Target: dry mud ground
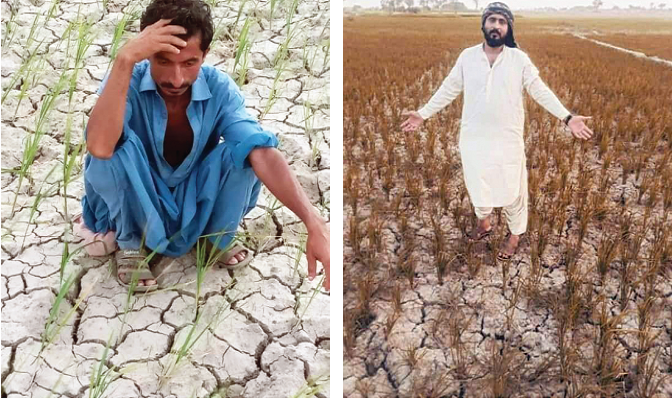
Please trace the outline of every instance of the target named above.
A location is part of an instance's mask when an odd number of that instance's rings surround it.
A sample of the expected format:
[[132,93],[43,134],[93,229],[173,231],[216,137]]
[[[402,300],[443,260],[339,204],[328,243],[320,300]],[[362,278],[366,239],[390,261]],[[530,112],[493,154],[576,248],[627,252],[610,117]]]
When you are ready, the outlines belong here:
[[[33,165],[19,192],[18,175],[8,170],[20,167],[25,140],[33,135],[46,91],[53,87],[63,69],[66,25],[77,18],[80,1],[59,1],[52,19],[36,33],[31,49],[44,38],[44,44],[36,54],[45,60],[35,82],[19,105],[19,89],[8,87],[28,57],[27,38],[36,14],[45,15],[53,3],[36,0],[15,3],[17,33],[10,46],[2,50],[2,89],[10,91],[2,110],[2,397],[89,397],[92,371],[106,353],[100,372],[112,369],[110,386],[101,394],[106,397],[266,397],[283,397],[299,394],[329,396],[329,294],[319,288],[320,277],[311,283],[306,277],[307,262],[300,248],[305,229],[292,212],[276,203],[267,190],[263,191],[257,208],[246,217],[242,228],[253,241],[256,258],[247,269],[233,273],[218,269],[209,271],[200,293],[202,314],[192,340],[202,332],[188,357],[167,376],[163,376],[196,319],[196,270],[193,252],[177,259],[164,258],[154,267],[164,272],[159,282],[169,290],[131,297],[127,314],[127,294],[109,272],[110,257],[90,258],[77,251],[79,239],[73,236],[63,208],[66,200],[70,216],[79,212],[83,186],[81,159],[77,161],[65,199],[63,189],[64,134],[68,111],[73,113],[72,146],[81,142],[83,124],[98,97],[95,93],[107,69],[114,28],[129,4],[113,0],[104,3],[89,0],[81,3],[81,15],[93,24],[94,41],[86,52],[74,95],[74,108],[69,110],[66,90],[56,100]],[[261,121],[265,128],[277,134],[284,152],[313,204],[329,219],[330,174],[329,135],[329,66],[323,43],[328,40],[329,1],[300,1],[292,22],[299,27],[289,47],[289,59],[279,85],[278,99]],[[218,2],[213,18],[236,38],[248,14],[256,18],[250,29],[252,40],[247,84],[242,87],[250,114],[259,117],[266,104],[276,73],[270,62],[286,36],[287,1],[278,5],[270,25],[269,1]],[[64,280],[71,276],[76,280],[54,314],[62,328],[55,331],[53,342],[40,351],[51,309],[60,290],[59,271],[66,242],[73,257],[65,265]],[[205,62],[231,73],[235,42],[226,39],[215,42]],[[11,13],[10,2],[2,2],[3,39]],[[138,34],[139,20],[130,26],[130,35]],[[305,61],[306,53],[315,55],[309,66]],[[18,192],[14,213],[11,207]]]

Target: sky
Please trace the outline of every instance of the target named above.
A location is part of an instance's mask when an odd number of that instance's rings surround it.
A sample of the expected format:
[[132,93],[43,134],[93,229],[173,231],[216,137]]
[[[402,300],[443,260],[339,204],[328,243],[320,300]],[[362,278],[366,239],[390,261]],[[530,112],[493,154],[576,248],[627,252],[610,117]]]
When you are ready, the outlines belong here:
[[[566,8],[570,8],[576,6],[588,6],[592,4],[592,0],[503,0],[508,6],[514,10],[539,8],[543,7]],[[629,5],[649,7],[651,0],[603,0],[604,5],[600,8],[605,9],[610,9],[614,6],[627,9]],[[380,7],[380,0],[343,0],[346,7],[357,5],[365,7]],[[668,9],[672,4],[672,0],[653,0],[656,5],[660,3],[666,3]],[[466,6],[471,8],[475,5],[472,0],[461,0]],[[479,0],[479,7],[483,7],[494,0]]]

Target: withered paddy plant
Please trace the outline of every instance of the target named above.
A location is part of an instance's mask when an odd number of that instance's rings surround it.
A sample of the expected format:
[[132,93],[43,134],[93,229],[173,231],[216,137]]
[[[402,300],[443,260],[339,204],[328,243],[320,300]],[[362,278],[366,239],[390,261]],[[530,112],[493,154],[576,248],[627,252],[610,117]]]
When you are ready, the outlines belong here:
[[[345,396],[620,396],[672,396],[672,334],[672,146],[672,84],[672,68],[599,45],[571,34],[572,28],[583,34],[592,22],[521,18],[515,30],[518,42],[538,67],[542,78],[570,110],[593,118],[594,139],[578,143],[564,126],[526,95],[525,134],[529,192],[529,227],[517,255],[508,263],[498,263],[495,256],[507,232],[504,216],[493,213],[494,232],[486,242],[470,243],[464,237],[476,220],[463,181],[458,144],[462,96],[412,134],[401,132],[402,111],[419,109],[439,87],[462,49],[482,42],[479,17],[435,15],[365,15],[344,20],[344,309]],[[595,20],[596,29],[619,25]],[[623,22],[631,31],[639,25]]]

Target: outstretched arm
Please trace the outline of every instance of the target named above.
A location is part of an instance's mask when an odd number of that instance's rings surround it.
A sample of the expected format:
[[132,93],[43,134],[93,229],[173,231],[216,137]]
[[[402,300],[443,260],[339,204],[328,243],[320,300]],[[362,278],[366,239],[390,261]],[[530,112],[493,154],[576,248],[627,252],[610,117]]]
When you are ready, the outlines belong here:
[[329,231],[325,221],[310,202],[306,194],[301,187],[282,154],[276,148],[264,147],[251,150],[248,158],[256,175],[275,197],[299,217],[304,223],[308,231],[308,237],[306,245],[306,253],[308,261],[308,272],[311,280],[316,276],[316,261],[320,261],[324,267],[326,278],[323,285],[328,291],[330,287],[330,264],[329,241]]
[[462,55],[460,55],[449,74],[444,80],[438,91],[432,97],[426,105],[416,112],[408,112],[402,113],[402,117],[407,115],[408,119],[402,123],[401,128],[405,131],[415,131],[422,123],[422,122],[441,110],[453,101],[463,91],[463,76]]
[[[523,84],[525,88],[534,100],[557,118],[564,121],[571,114],[564,106],[557,97],[543,81],[539,76],[539,72],[528,57],[526,57],[523,73]],[[569,121],[568,126],[575,137],[586,140],[592,136],[593,131],[588,128],[584,122],[591,118],[577,115],[571,117]]]

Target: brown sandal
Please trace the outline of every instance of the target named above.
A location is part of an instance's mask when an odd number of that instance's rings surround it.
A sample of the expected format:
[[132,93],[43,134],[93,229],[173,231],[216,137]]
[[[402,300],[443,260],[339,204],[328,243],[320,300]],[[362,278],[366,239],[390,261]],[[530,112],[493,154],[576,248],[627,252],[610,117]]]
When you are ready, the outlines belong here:
[[[511,260],[512,257],[517,253],[518,249],[520,246],[521,235],[519,235],[519,240],[518,244],[514,250],[512,254],[508,254],[501,251],[498,252],[497,259],[504,262]],[[505,240],[509,240],[508,239],[511,235],[510,233],[506,236]]]
[[[233,247],[228,250],[219,256],[217,262],[220,268],[236,269],[244,267],[250,263],[254,257],[252,255],[252,251],[244,246],[242,245],[240,241],[234,239]],[[245,259],[235,264],[226,264],[230,259],[242,251],[246,251]],[[213,245],[210,240],[206,240],[206,254],[210,254],[213,253]],[[220,250],[216,250],[215,253],[216,254],[222,251]]]
[[[133,289],[134,292],[146,292],[158,289],[158,283],[151,285],[136,285],[139,280],[156,280],[156,278],[152,273],[145,261],[148,254],[143,249],[137,250],[127,250],[119,249],[116,253],[113,259],[116,265],[116,277],[118,282],[123,286],[127,288],[131,288],[131,283],[134,279],[136,282]],[[120,278],[119,274],[125,274],[126,277],[131,277],[130,282],[125,282]]]
[[482,231],[479,234],[479,228],[475,227],[472,232],[471,234],[467,235],[469,241],[474,242],[480,241],[484,239],[485,238],[489,237],[493,229],[492,226],[490,229]]

